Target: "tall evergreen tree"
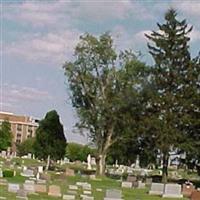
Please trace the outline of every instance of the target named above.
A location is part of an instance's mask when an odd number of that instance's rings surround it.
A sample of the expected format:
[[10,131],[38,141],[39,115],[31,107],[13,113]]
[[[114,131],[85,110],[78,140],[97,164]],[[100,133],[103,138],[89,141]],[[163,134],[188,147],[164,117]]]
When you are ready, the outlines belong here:
[[[38,158],[46,160],[49,162],[50,158],[53,160],[57,160],[63,158],[65,154],[66,144],[66,140],[64,134],[63,126],[60,122],[59,116],[55,110],[52,110],[46,114],[45,118],[39,122],[39,126],[37,130],[36,131],[36,136],[34,145],[34,149],[35,153]],[[47,163],[47,169],[48,167],[48,163]]]
[[[155,66],[153,69],[153,74],[152,78],[154,92],[153,96],[148,103],[148,109],[150,112],[148,118],[146,118],[146,126],[148,126],[150,135],[155,141],[156,146],[161,152],[163,156],[163,176],[162,181],[167,182],[168,165],[169,151],[180,146],[185,142],[184,138],[189,138],[188,131],[184,132],[186,124],[183,124],[183,119],[187,117],[188,111],[187,113],[188,98],[186,93],[188,89],[188,84],[195,80],[190,75],[194,68],[194,60],[191,59],[188,43],[190,39],[188,35],[192,30],[192,27],[188,27],[186,20],[178,20],[176,11],[174,9],[170,9],[165,16],[165,24],[157,24],[159,29],[158,31],[154,31],[149,35],[145,35],[151,42],[151,44],[148,43],[149,52],[153,57],[155,62]],[[194,98],[193,94],[190,96]]]

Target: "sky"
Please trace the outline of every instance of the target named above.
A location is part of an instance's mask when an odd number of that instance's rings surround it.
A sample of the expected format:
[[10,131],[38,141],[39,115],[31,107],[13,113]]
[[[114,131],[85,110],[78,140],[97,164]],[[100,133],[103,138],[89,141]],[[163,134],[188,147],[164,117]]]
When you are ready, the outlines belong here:
[[97,36],[107,31],[113,36],[115,48],[119,50],[131,49],[135,52],[142,52],[142,60],[152,66],[154,62],[148,53],[147,45],[147,41],[144,34],[158,29],[156,23],[160,23],[164,22],[164,13],[171,7],[176,8],[180,19],[187,19],[188,24],[193,26],[193,30],[190,35],[191,39],[190,46],[193,57],[198,54],[200,43],[200,1],[179,0],[175,1],[165,0],[145,0],[141,1],[123,0],[84,0],[80,1],[66,0],[0,0],[1,27],[0,84],[0,105],[1,111],[11,112],[22,115],[29,115],[40,119],[44,117],[47,112],[53,109],[57,110],[65,129],[67,140],[82,143],[90,142],[87,137],[80,135],[74,126],[78,119],[75,111],[72,107],[69,96],[69,91],[67,87],[66,80],[62,66],[65,61],[73,60],[73,51],[81,35],[87,32]]

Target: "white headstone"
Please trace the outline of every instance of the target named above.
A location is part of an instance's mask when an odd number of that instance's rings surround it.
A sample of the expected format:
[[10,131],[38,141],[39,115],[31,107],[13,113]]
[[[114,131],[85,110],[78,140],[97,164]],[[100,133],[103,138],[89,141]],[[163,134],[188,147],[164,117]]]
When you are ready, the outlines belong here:
[[91,164],[91,156],[90,153],[87,157],[87,169],[90,170],[92,169]]
[[17,192],[20,188],[19,184],[9,183],[8,186],[8,192],[10,192],[17,193]]
[[183,196],[181,193],[181,185],[177,184],[167,184],[166,183],[164,192],[163,197],[166,198],[182,198]]
[[150,188],[149,194],[156,195],[162,195],[164,191],[164,184],[160,183],[152,183],[151,186],[151,190]]
[[38,171],[39,173],[43,173],[43,166],[38,166]]

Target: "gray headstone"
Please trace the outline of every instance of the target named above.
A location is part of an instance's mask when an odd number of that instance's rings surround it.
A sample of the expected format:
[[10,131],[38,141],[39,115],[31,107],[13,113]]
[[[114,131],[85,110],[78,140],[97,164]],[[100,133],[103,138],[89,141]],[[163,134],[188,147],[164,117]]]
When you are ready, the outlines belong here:
[[75,200],[75,197],[77,196],[73,195],[63,195],[63,200]]
[[9,183],[8,186],[8,192],[9,192],[18,193],[16,192],[20,189],[20,185],[19,184]]
[[120,199],[122,195],[122,191],[121,190],[111,189],[110,190],[106,190],[106,198],[113,198]]
[[129,182],[125,181],[127,182],[122,182],[122,187],[125,188],[132,188],[132,182]]
[[183,196],[181,193],[181,185],[177,184],[167,184],[166,183],[164,192],[163,197],[166,198],[182,198]]
[[78,186],[76,185],[69,185],[69,190],[78,190]]
[[164,184],[160,183],[152,183],[151,188],[149,192],[149,194],[158,195],[162,195],[164,192]]
[[16,198],[18,199],[22,199],[26,200],[27,198],[27,192],[24,190],[23,189],[19,189],[17,192]]

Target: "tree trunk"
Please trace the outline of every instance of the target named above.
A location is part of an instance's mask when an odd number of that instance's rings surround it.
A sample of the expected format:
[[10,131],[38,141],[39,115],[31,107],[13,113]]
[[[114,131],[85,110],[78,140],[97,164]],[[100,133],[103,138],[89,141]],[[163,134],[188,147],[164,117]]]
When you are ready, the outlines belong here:
[[45,170],[48,171],[50,164],[50,155],[48,155],[47,162],[47,164]]
[[96,174],[100,176],[104,176],[105,175],[106,163],[106,155],[105,154],[101,154],[101,156],[100,154],[97,160],[97,169]]
[[163,153],[163,162],[162,177],[162,183],[167,183],[168,171],[168,160],[169,158],[168,153]]

